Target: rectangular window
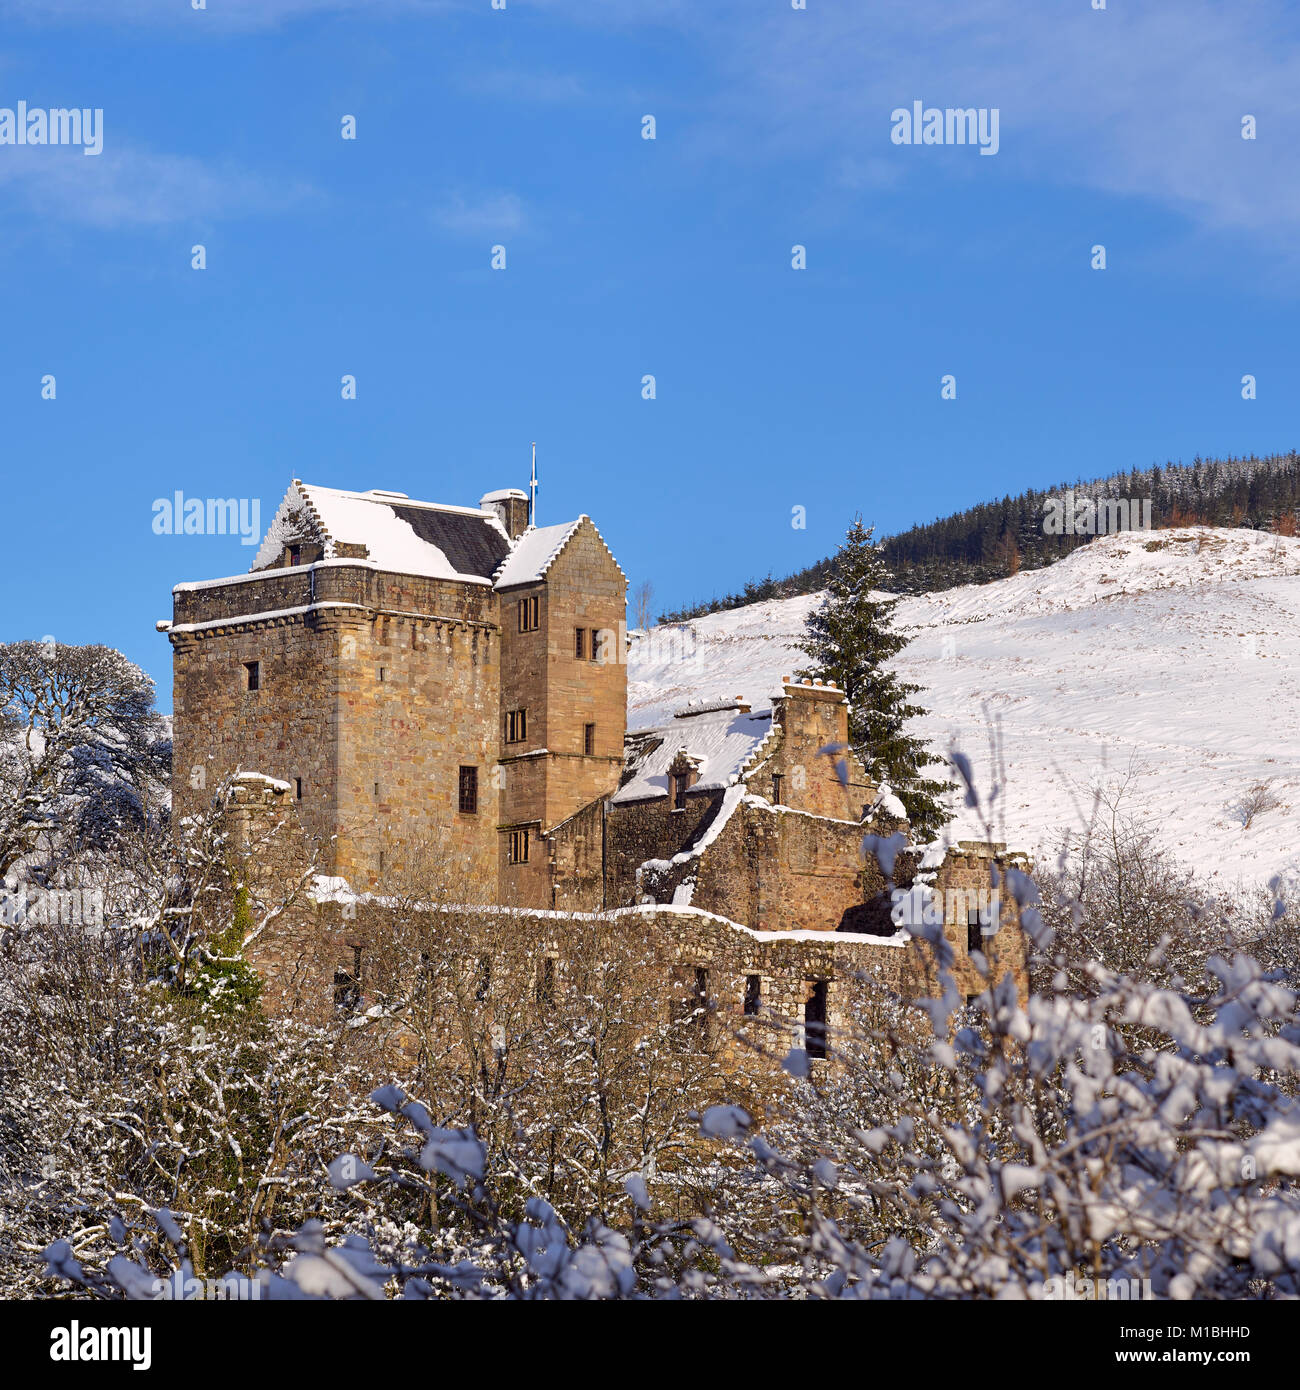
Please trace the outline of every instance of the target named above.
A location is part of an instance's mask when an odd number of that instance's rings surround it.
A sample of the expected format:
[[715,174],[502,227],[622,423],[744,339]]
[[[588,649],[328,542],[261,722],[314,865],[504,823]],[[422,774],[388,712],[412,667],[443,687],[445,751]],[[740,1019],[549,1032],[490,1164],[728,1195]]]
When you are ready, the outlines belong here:
[[709,973],[707,967],[695,967],[694,974],[693,1003],[695,1008],[698,1031],[699,1046],[702,1051],[707,1051],[709,1042]]
[[807,994],[804,1009],[804,1046],[809,1058],[824,1059],[827,1055],[827,1028],[826,1024],[828,984],[825,980],[807,982]]
[[459,811],[464,814],[477,814],[478,772],[477,766],[460,766],[459,771],[459,786],[458,791]]
[[288,547],[288,564],[295,567],[301,563],[301,546],[297,545],[292,545]]
[[303,779],[300,777],[295,777],[295,783],[296,799],[300,801],[303,799]]
[[979,908],[970,908],[967,912],[967,947],[968,953],[975,951],[985,952],[986,949],[982,932]]
[[686,810],[686,794],[689,784],[689,777],[684,774],[672,774],[670,778],[670,787],[672,810]]
[[334,1005],[339,1009],[348,1012],[356,1011],[361,1001],[361,964],[362,952],[360,947],[353,947],[354,962],[352,972],[336,967],[334,974]]
[[600,634],[600,630],[592,629],[590,633],[590,660],[593,662],[600,662],[603,656],[601,648]]
[[373,785],[373,793],[375,798],[378,799],[381,793],[380,783],[376,781]]
[[382,667],[378,667],[378,678],[379,682],[386,682],[386,668]]
[[772,799],[774,804],[781,805],[783,776],[782,774],[773,774],[772,779]]
[[256,691],[260,689],[260,662],[254,661],[243,664],[246,675],[246,690],[251,691]]
[[526,864],[529,860],[529,843],[530,831],[526,830],[516,830],[509,832],[508,845],[508,863],[513,864]]
[[585,659],[586,653],[586,645],[587,631],[583,628],[575,628],[575,655],[576,659],[581,660]]
[[347,971],[336,968],[334,972],[334,989],[333,994],[335,1007],[341,1010],[350,1012],[355,1009],[359,1001],[357,987],[353,976]]
[[743,1008],[743,1013],[747,1016],[754,1016],[759,1013],[761,1004],[761,976],[756,974],[746,975]]
[[595,744],[596,726],[593,722],[584,724],[584,754],[588,756],[594,755],[595,751]]
[[525,708],[508,712],[506,719],[506,743],[512,743],[523,742],[527,740],[527,714]]
[[539,596],[535,595],[529,597],[521,598],[518,603],[519,621],[519,632],[527,632],[537,630],[539,626]]

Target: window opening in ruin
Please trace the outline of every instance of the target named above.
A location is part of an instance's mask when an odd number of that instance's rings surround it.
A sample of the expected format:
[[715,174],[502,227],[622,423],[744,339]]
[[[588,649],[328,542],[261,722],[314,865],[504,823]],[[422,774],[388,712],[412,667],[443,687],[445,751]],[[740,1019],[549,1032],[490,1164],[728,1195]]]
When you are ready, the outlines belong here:
[[743,1008],[744,1016],[754,1016],[759,1013],[761,1004],[761,976],[756,974],[746,975]]
[[824,1059],[827,1055],[827,981],[809,981],[804,1010],[804,1044],[808,1057]]

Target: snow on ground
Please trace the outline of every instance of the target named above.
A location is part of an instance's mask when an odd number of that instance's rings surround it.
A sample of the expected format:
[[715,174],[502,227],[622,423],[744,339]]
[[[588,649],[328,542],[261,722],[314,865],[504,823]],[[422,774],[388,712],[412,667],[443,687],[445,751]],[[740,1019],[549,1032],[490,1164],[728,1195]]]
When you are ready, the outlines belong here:
[[[903,599],[896,618],[914,639],[896,661],[902,676],[926,688],[919,700],[930,712],[916,727],[941,753],[954,745],[972,758],[982,789],[990,786],[990,721],[999,725],[1008,785],[996,834],[1015,846],[1042,855],[1065,829],[1083,825],[1093,805],[1093,786],[1129,782],[1124,804],[1184,860],[1225,889],[1267,881],[1275,872],[1300,882],[1300,540],[1251,531],[1190,528],[1103,537],[1052,566],[995,582]],[[661,722],[689,699],[745,695],[761,707],[801,660],[793,650],[807,612],[821,600],[814,595],[757,604],[634,637],[629,657],[629,724],[634,730]],[[1269,782],[1282,803],[1245,828],[1235,804],[1259,782]],[[981,829],[964,811],[953,838],[977,837]]]

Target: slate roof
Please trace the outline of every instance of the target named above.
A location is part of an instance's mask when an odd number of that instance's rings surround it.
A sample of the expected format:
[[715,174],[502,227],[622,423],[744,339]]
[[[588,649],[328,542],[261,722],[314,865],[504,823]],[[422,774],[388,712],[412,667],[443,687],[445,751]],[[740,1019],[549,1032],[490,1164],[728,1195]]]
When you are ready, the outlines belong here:
[[420,539],[438,549],[458,573],[491,579],[510,553],[509,538],[483,513],[476,514],[430,506],[408,506],[394,501],[392,510],[396,517],[410,525]]
[[[366,559],[380,567],[397,572],[494,585],[498,589],[541,581],[562,550],[588,517],[544,528],[529,528],[512,543],[495,510],[422,502],[399,493],[380,490],[358,492],[324,487],[294,480],[264,537],[251,570],[255,572],[276,564],[287,541],[312,536],[322,544],[325,560],[343,558],[354,547],[365,547]],[[506,489],[493,496],[525,496],[518,489]]]

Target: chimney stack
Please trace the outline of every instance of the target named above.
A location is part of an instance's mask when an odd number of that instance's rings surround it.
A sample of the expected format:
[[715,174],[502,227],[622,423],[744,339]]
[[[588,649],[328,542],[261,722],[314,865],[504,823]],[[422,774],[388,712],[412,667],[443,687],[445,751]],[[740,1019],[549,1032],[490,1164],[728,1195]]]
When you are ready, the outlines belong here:
[[512,540],[517,539],[528,526],[529,506],[528,494],[521,489],[511,488],[489,492],[480,499],[480,509],[494,513]]

